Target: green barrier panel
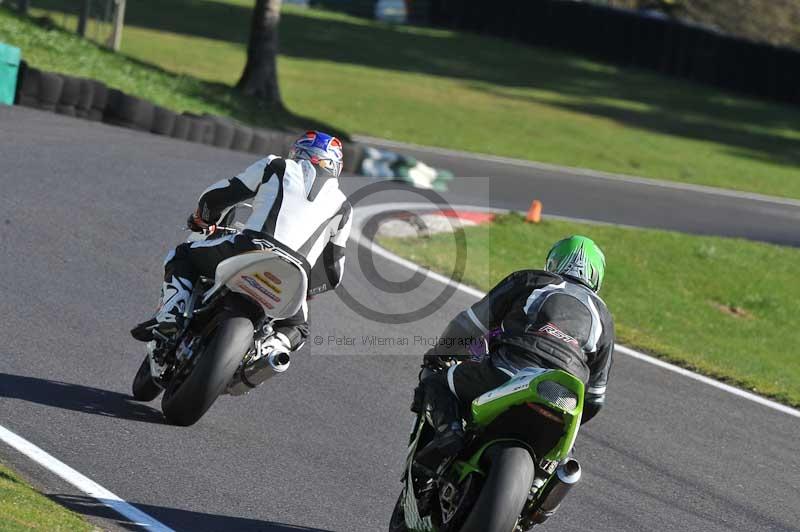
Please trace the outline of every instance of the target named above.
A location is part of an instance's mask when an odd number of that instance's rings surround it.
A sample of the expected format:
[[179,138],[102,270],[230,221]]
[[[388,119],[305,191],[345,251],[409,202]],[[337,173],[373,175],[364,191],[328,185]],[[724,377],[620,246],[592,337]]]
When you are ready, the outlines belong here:
[[0,104],[13,105],[15,94],[21,55],[20,49],[0,42]]

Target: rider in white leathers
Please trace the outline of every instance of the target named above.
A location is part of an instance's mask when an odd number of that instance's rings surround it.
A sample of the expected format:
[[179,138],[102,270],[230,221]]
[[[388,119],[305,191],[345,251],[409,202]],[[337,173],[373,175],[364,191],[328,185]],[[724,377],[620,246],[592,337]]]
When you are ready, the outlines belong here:
[[[161,303],[154,318],[136,326],[130,333],[139,341],[152,340],[154,328],[164,335],[172,334],[179,328],[182,313],[195,283],[200,276],[213,277],[217,265],[223,260],[239,254],[264,248],[264,241],[289,253],[305,265],[309,278],[309,296],[337,287],[342,280],[345,247],[351,227],[351,207],[339,185],[338,177],[342,168],[342,145],[339,139],[317,131],[309,131],[295,142],[287,159],[272,155],[258,161],[237,176],[210,186],[200,197],[197,210],[189,219],[190,228],[197,231],[210,231],[229,207],[249,199],[254,207],[242,233],[212,240],[180,244],[165,259],[165,275],[161,295]],[[307,308],[305,302],[296,315],[275,323],[272,342],[288,351],[295,350],[302,346],[308,333]]]

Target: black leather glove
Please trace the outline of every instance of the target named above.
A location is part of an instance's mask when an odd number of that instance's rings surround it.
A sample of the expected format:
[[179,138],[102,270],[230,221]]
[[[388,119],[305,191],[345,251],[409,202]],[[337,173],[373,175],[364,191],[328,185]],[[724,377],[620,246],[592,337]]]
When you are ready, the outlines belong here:
[[209,224],[202,219],[199,214],[199,209],[188,216],[187,223],[187,228],[194,232],[203,233],[209,232],[210,228],[215,227]]
[[439,355],[431,354],[430,352],[423,355],[423,360],[422,367],[430,369],[434,371],[440,371],[446,369],[448,366],[448,362],[454,358],[449,356],[445,357]]

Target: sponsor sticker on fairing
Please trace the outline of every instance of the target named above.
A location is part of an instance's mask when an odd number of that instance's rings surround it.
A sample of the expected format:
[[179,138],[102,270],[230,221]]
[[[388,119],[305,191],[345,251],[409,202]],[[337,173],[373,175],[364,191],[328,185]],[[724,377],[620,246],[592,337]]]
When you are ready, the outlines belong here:
[[278,285],[282,284],[282,280],[271,272],[263,272],[263,276],[267,278],[274,283]]
[[251,297],[267,308],[270,309],[274,309],[274,305],[268,301],[261,295],[255,290],[254,290],[249,286],[245,284],[238,282],[236,286],[249,296]]
[[281,293],[281,289],[274,283],[269,280],[266,276],[258,273],[256,273],[255,276],[259,281],[267,286],[271,289],[276,293]]
[[257,290],[275,302],[280,302],[281,300],[277,295],[272,292],[262,285],[259,281],[252,277],[248,275],[243,275],[242,278],[248,285]]

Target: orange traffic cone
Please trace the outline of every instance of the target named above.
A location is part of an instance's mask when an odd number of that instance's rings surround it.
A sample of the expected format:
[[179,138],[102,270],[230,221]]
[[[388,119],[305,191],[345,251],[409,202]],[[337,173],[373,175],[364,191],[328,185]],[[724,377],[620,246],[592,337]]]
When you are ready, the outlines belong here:
[[539,223],[541,220],[542,203],[538,200],[533,200],[529,209],[526,216],[526,222],[533,223]]

